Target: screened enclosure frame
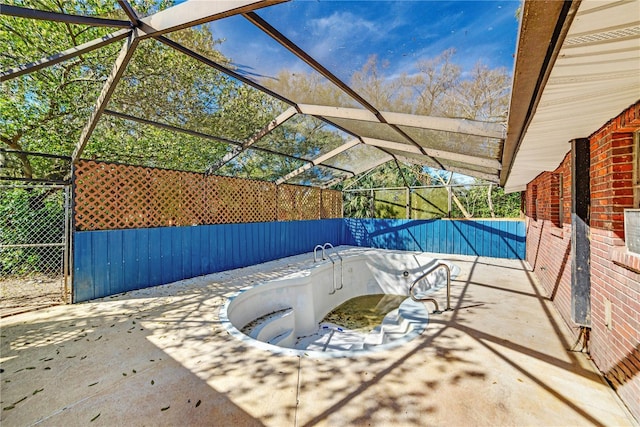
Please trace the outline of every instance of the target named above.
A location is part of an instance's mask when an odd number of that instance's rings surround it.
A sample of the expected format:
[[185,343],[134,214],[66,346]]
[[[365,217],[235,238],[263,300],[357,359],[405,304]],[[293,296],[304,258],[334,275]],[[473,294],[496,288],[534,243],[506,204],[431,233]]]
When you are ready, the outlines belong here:
[[[76,15],[6,5],[2,5],[2,14],[21,18],[115,28],[112,33],[35,61],[1,71],[0,80],[5,81],[51,66],[114,43],[121,42],[122,46],[71,156],[74,164],[80,159],[101,117],[107,115],[226,144],[229,148],[225,155],[211,163],[204,172],[214,174],[243,153],[256,151],[299,161],[303,165],[275,179],[276,184],[286,183],[314,168],[326,168],[337,173],[323,182],[311,185],[327,188],[388,162],[404,162],[463,174],[495,183],[500,182],[502,149],[506,135],[506,125],[502,122],[486,122],[456,118],[427,116],[379,110],[356,91],[259,15],[257,10],[282,3],[286,0],[238,0],[219,2],[201,2],[190,0],[141,18],[128,0],[117,0],[118,4],[129,21]],[[263,92],[289,106],[286,110],[275,117],[265,126],[244,140],[236,140],[167,124],[109,109],[108,104],[140,42],[150,37],[169,47],[248,86]],[[206,57],[165,36],[177,31],[233,16],[242,17],[329,81],[354,102],[357,108],[297,103],[223,64]],[[256,145],[280,126],[295,116],[314,117],[350,136],[342,145],[328,151],[310,158]],[[423,138],[419,139],[410,134],[430,135],[426,131],[439,133],[442,143],[436,147]],[[361,151],[375,153],[367,164],[356,156],[349,157],[356,146]],[[341,155],[340,167],[330,163]]]

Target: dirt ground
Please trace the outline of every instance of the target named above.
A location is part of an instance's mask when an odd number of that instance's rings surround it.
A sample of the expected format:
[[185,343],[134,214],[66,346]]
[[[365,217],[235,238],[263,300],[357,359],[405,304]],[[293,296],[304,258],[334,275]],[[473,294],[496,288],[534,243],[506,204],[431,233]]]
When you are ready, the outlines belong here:
[[36,276],[22,277],[0,278],[0,317],[4,317],[37,309],[65,303],[64,294],[64,285],[62,277],[51,277],[43,275],[34,275]]

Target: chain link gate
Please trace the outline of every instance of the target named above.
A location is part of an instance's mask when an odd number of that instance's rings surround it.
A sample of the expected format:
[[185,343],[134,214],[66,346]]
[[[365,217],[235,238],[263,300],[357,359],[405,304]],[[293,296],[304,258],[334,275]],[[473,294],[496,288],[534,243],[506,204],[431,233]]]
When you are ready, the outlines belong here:
[[4,316],[43,307],[70,302],[69,261],[70,185],[48,185],[31,183],[21,184],[0,184],[0,289],[1,293],[0,316]]

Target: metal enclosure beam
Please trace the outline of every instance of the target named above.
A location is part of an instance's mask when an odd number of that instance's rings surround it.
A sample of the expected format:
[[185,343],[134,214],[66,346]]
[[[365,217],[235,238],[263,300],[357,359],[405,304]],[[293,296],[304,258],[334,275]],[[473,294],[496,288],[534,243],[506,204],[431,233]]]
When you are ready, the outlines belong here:
[[580,138],[571,141],[571,218],[572,222],[571,233],[571,247],[572,251],[571,268],[571,318],[577,325],[591,327],[591,309],[590,246],[589,214],[590,206],[590,147],[588,138]]
[[388,123],[405,126],[451,132],[485,137],[499,139],[503,139],[505,135],[505,128],[502,123],[474,121],[474,120],[439,117],[425,116],[391,112],[381,112]]
[[[376,167],[369,169],[359,175],[357,179],[352,182],[346,187],[342,189],[343,193],[349,189],[362,180],[371,174],[375,168]],[[390,160],[392,159],[386,159],[388,160],[386,161]],[[353,191],[357,191],[355,190],[350,190]]]
[[118,3],[125,13],[129,19],[132,24],[136,25],[139,23],[139,19],[137,14],[136,12],[127,0],[118,0]]
[[271,132],[296,114],[297,110],[293,107],[290,107],[245,141],[240,147],[229,152],[221,159],[209,167],[206,172],[209,173],[213,173],[222,167],[227,163],[232,160],[256,142]]
[[383,157],[375,162],[375,163],[367,165],[365,168],[360,170],[356,171],[356,175],[376,168],[390,161],[394,160],[395,157],[390,154],[384,150],[381,150],[386,153],[388,157]]
[[306,164],[295,170],[283,176],[275,181],[275,185],[279,185],[296,176],[315,166],[312,161],[311,163]]
[[380,122],[375,114],[368,110],[355,108],[340,107],[306,104],[297,104],[302,113],[317,116],[332,118],[338,118],[378,123]]
[[51,56],[4,71],[0,75],[0,81],[6,81],[56,64],[94,50],[123,39],[129,36],[133,31],[129,29],[122,29],[101,38],[96,39],[71,48]]
[[99,120],[130,60],[139,42],[139,38],[135,36],[136,30],[133,30],[130,34],[122,48],[107,79],[97,100],[96,104],[87,124],[85,126],[77,143],[72,156],[72,162],[75,163],[81,155]]
[[[473,121],[473,120],[426,116],[389,112],[379,112],[388,124],[434,130],[500,139],[504,138],[504,126],[500,123]],[[326,117],[365,121],[370,122],[380,123],[380,120],[372,113],[366,110],[353,108],[326,106],[303,104],[297,104],[302,113]]]
[[[263,19],[253,12],[242,14],[245,18],[310,66],[315,70],[372,113],[377,118],[378,122],[388,124],[385,119],[376,108],[367,101],[355,91],[294,43]],[[419,149],[422,150],[421,146],[402,130],[395,125],[389,124],[390,127],[400,134],[400,135]],[[439,164],[437,159],[432,160]]]
[[354,139],[318,157],[313,160],[313,164],[316,165],[322,164],[322,163],[355,146],[362,142],[358,139]]
[[[379,160],[374,164],[372,166],[370,165],[365,169],[361,171],[356,171],[354,176],[363,173],[368,174],[375,169],[380,166],[390,161],[394,160],[394,156],[388,155],[388,158],[383,158]],[[338,177],[330,181],[321,188],[328,188],[339,183],[347,178],[346,176],[344,177]]]
[[197,53],[174,41],[163,36],[157,36],[156,39],[161,42],[219,71],[269,95],[289,105],[295,105],[294,102],[276,93],[253,81],[241,75],[218,63]]
[[290,107],[249,138],[243,143],[243,148],[246,148],[252,145],[284,123],[292,117],[298,113],[295,107]]
[[111,110],[105,109],[103,113],[109,115],[127,120],[141,123],[167,130],[182,133],[201,138],[238,146],[242,144],[239,142],[207,134],[162,123],[129,115]]
[[[434,149],[424,148],[424,151],[428,156],[437,158],[465,163],[472,165],[482,166],[500,170],[501,166],[499,160],[466,155],[439,150]],[[368,145],[395,150],[398,151],[421,155],[423,152],[410,145],[406,144],[371,138],[362,138],[363,142]]]
[[113,19],[109,19],[97,17],[83,16],[26,8],[10,5],[2,4],[2,14],[5,15],[23,18],[42,20],[57,22],[63,22],[82,25],[130,28],[132,24],[128,21]]
[[251,11],[257,9],[275,4],[281,3],[286,0],[249,0],[215,1],[189,0],[161,11],[140,20],[140,29],[146,34],[141,34],[142,38],[156,36],[203,24],[219,19],[239,14],[243,14]]
[[311,163],[305,165],[276,180],[276,184],[280,184],[300,174],[314,166],[316,166],[329,159],[339,154],[360,143],[360,140],[354,139],[342,145],[331,151],[312,160]]
[[242,14],[246,19],[272,38],[327,79],[375,115],[379,114],[377,109],[346,84],[317,61],[258,15],[252,12]]
[[[238,149],[242,146],[241,142],[228,139],[207,134],[162,123],[129,115],[111,110],[105,109],[102,113],[127,120],[133,121],[164,129],[214,141],[236,146]],[[268,149],[260,147],[248,147],[248,149],[275,155],[298,161],[310,163],[312,162],[309,160],[281,153]],[[329,166],[325,167],[343,172],[352,173],[340,168]]]
[[[476,171],[468,169],[451,166],[447,166],[447,171],[461,174],[485,180],[491,182],[495,183],[499,183],[499,177],[496,175],[494,175],[483,172]],[[425,162],[421,162],[420,160],[408,157],[401,156],[396,154],[397,158],[402,161],[405,162],[422,166],[434,167],[434,165],[425,164]]]

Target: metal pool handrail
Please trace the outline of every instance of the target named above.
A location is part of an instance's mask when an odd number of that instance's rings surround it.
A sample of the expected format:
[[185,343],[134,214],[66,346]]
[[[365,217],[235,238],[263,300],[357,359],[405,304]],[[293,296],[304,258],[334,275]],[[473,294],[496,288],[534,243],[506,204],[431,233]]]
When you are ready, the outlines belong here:
[[322,250],[322,257],[323,261],[325,259],[325,255],[324,254],[325,250],[323,246],[318,244],[319,245],[316,245],[313,252],[314,252],[314,263],[317,262],[317,250],[320,249]]
[[416,284],[438,269],[444,267],[446,272],[447,278],[447,308],[443,311],[452,311],[450,304],[450,300],[451,276],[450,267],[445,263],[441,262],[432,267],[415,280],[409,289],[409,295],[411,299],[417,302],[430,302],[434,303],[435,307],[434,314],[439,314],[443,312],[439,310],[438,302],[433,298],[429,297],[425,298],[418,298],[414,295],[413,290]]
[[332,258],[330,253],[327,252],[327,255],[330,261],[331,261],[333,265],[334,285],[333,292],[330,292],[330,294],[334,294],[337,290],[339,290],[343,289],[344,284],[343,265],[343,260],[341,256],[336,252],[335,251],[335,255],[339,258],[340,262],[340,286],[338,287],[336,286],[335,281],[335,263]]
[[328,294],[332,295],[338,290],[342,290],[344,285],[343,266],[343,258],[330,242],[326,242],[322,247],[322,251],[323,259],[325,259],[325,249],[329,247],[334,250],[334,254],[339,258],[340,262],[340,272],[341,276],[340,281],[340,287],[336,287],[335,278],[335,263],[331,256],[331,255],[328,251],[326,252],[328,259],[332,262],[333,266],[333,290]]

